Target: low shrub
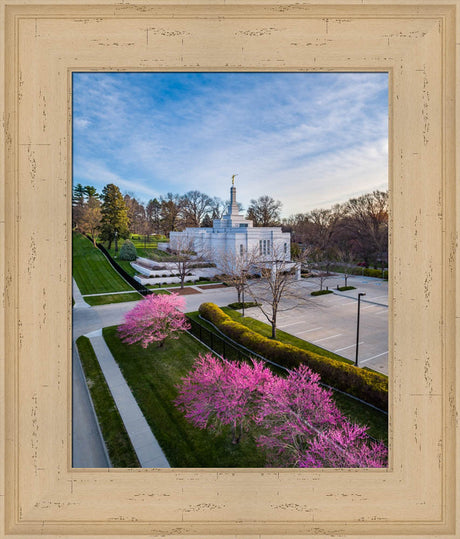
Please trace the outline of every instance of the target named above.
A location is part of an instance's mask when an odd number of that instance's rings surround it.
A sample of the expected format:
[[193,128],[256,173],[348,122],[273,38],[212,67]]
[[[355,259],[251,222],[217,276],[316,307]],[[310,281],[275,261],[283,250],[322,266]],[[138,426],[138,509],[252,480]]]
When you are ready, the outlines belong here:
[[227,336],[256,353],[285,367],[292,369],[301,364],[305,364],[320,375],[323,383],[355,396],[383,410],[388,410],[388,378],[381,374],[364,369],[310,352],[301,349],[297,347],[264,337],[243,325],[233,320],[216,305],[212,303],[204,303],[198,308],[201,316],[212,323]]
[[137,253],[135,245],[129,240],[126,240],[123,244],[120,250],[118,255],[118,259],[122,260],[131,261],[135,261],[137,257]]
[[[365,268],[364,271],[364,275],[367,276],[371,277],[382,278],[382,270],[378,269]],[[387,274],[386,270],[384,273],[383,271],[384,278],[388,279],[388,274],[385,278],[385,273]]]
[[383,279],[388,280],[388,270],[384,270],[383,274],[381,269],[377,269],[357,267],[346,267],[338,265],[331,266],[331,271],[334,271],[344,273],[348,275],[360,275],[379,278],[381,279],[383,276]]
[[[238,310],[243,308],[243,303],[241,302],[236,302],[228,305],[228,307],[229,307],[235,310]],[[244,305],[245,310],[247,308],[256,307],[260,305],[259,303],[253,302],[245,302]]]
[[352,286],[344,286],[340,287],[337,287],[337,290],[340,291],[346,291],[356,289],[356,287]]
[[327,289],[325,290],[320,290],[311,292],[311,295],[314,296],[319,296],[332,293],[332,291]]

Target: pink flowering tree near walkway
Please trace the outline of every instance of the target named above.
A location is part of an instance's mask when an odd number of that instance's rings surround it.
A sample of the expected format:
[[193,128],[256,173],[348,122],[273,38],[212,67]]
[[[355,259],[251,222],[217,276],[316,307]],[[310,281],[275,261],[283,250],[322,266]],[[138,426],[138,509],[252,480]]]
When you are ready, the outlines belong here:
[[128,344],[140,344],[144,349],[152,343],[157,342],[159,347],[163,346],[167,338],[175,339],[179,338],[180,333],[190,328],[184,314],[179,310],[185,308],[185,299],[177,294],[168,295],[164,294],[158,295],[154,294],[147,296],[125,315],[124,323],[118,329],[119,335],[122,341]]
[[317,468],[324,467],[385,467],[387,462],[387,450],[384,444],[372,441],[366,433],[367,428],[353,424],[338,410],[332,398],[331,392],[324,389],[319,385],[319,376],[305,366],[293,370],[285,378],[274,375],[264,364],[253,360],[253,364],[222,361],[208,354],[198,358],[192,371],[183,380],[176,403],[190,422],[199,428],[217,430],[223,425],[231,425],[234,443],[238,442],[243,432],[257,432],[256,441],[267,457],[267,463],[272,466]]

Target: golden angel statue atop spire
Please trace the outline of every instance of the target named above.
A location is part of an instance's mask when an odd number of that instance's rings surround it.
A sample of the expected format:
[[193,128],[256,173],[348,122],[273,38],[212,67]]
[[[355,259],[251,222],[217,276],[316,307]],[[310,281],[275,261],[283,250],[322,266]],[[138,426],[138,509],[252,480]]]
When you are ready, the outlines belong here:
[[232,186],[234,186],[235,177],[239,174],[235,174],[233,175],[232,176]]

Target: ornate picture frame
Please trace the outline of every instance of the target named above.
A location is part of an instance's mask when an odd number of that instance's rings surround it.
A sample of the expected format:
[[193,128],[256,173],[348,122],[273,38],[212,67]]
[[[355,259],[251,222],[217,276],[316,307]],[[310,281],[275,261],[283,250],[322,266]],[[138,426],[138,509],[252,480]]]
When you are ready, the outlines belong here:
[[[457,537],[459,508],[456,400],[459,396],[456,365],[459,307],[455,266],[458,219],[457,174],[459,113],[455,108],[460,84],[457,53],[460,43],[459,0],[366,2],[334,0],[299,3],[236,0],[209,4],[193,1],[83,2],[71,0],[44,2],[1,1],[1,23],[5,46],[1,53],[3,83],[1,152],[4,174],[0,189],[1,273],[4,283],[1,374],[2,378],[2,486],[2,537],[155,536],[245,537],[339,535],[346,537],[394,536]],[[72,351],[71,230],[72,141],[71,136],[71,80],[73,71],[135,71],[387,71],[389,75],[389,183],[391,203],[389,309],[390,420],[388,469],[290,469],[79,469],[71,468],[71,355]]]

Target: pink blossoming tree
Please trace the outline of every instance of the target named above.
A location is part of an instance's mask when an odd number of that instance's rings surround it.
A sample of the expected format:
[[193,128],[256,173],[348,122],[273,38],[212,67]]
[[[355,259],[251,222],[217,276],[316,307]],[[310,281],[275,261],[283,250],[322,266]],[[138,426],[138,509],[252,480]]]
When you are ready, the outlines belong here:
[[290,372],[286,378],[276,377],[275,383],[267,388],[261,400],[259,412],[255,420],[263,429],[263,433],[257,440],[258,445],[264,449],[272,466],[318,467],[386,467],[387,449],[383,444],[374,442],[366,435],[367,428],[353,424],[339,411],[332,397],[332,392],[324,389],[319,384],[320,377],[303,364],[296,369]]
[[122,341],[131,344],[139,343],[144,349],[153,342],[157,342],[159,347],[163,346],[167,338],[177,339],[180,333],[190,328],[184,314],[179,310],[185,308],[185,299],[177,294],[168,295],[164,294],[159,295],[153,294],[147,296],[125,315],[124,323],[118,329],[119,334]]
[[264,364],[253,360],[253,364],[222,361],[209,354],[198,357],[193,369],[179,387],[179,394],[176,403],[191,423],[202,429],[209,428],[217,431],[222,425],[231,425],[233,433],[233,442],[237,444],[243,432],[257,432],[256,443],[264,451],[271,466],[290,467],[385,467],[387,460],[387,448],[381,443],[373,442],[366,433],[367,428],[353,424],[338,410],[332,398],[331,392],[324,389],[318,384],[320,377],[304,365],[290,372],[285,378],[274,375]]
[[192,371],[182,380],[182,384],[178,388],[180,393],[175,402],[191,423],[202,429],[208,428],[218,431],[222,425],[228,425],[232,427],[233,443],[238,443],[243,432],[248,430],[253,424],[253,418],[259,407],[259,401],[264,392],[264,388],[273,378],[271,371],[264,366],[262,362],[253,361],[253,366],[247,363],[242,363],[223,361],[208,353],[197,358]]

